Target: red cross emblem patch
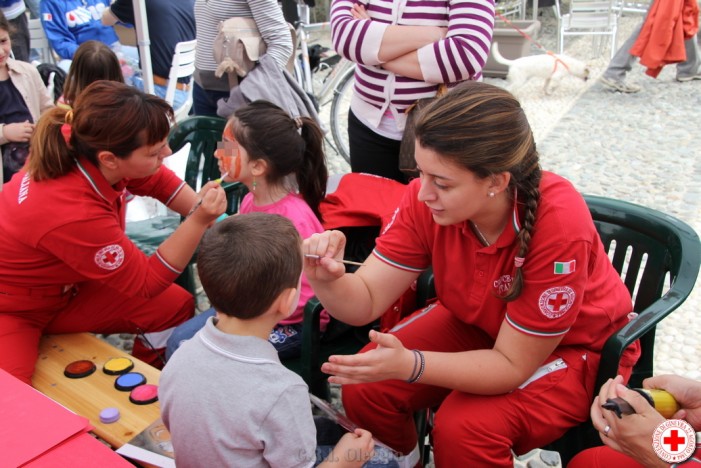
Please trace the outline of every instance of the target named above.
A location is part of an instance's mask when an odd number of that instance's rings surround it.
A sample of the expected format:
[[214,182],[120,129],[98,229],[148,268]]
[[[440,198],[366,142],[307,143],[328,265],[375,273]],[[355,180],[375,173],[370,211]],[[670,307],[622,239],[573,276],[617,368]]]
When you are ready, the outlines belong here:
[[95,255],[95,263],[101,268],[108,270],[114,270],[122,264],[124,260],[124,251],[120,245],[114,244],[101,248]]
[[539,307],[541,312],[547,317],[551,319],[555,319],[560,317],[566,313],[571,307],[574,302],[576,294],[573,289],[568,286],[560,286],[547,289],[541,295],[539,299]]

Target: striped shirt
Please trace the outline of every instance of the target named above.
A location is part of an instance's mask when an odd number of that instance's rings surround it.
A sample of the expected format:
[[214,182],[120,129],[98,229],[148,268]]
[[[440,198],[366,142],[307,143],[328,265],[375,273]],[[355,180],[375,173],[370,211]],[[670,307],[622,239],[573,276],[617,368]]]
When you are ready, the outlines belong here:
[[267,47],[267,53],[272,56],[281,69],[285,67],[292,53],[292,43],[289,29],[276,0],[196,0],[194,10],[195,16],[197,41],[195,61],[196,69],[213,72],[217,67],[213,54],[213,44],[219,29],[220,22],[233,17],[253,17]]
[[[494,0],[359,0],[333,0],[331,11],[332,37],[333,46],[340,55],[357,63],[352,108],[354,113],[363,121],[377,128],[384,113],[389,110],[395,119],[400,129],[404,127],[405,118],[404,111],[418,99],[434,96],[440,83],[454,84],[465,80],[481,78],[481,71],[488,57],[494,24]],[[389,24],[399,25],[448,27],[447,37],[417,50],[418,58],[424,81],[398,75],[380,68],[381,62],[378,57],[381,41],[386,29]],[[371,20],[355,20],[351,14],[351,8],[356,1],[364,6]]]

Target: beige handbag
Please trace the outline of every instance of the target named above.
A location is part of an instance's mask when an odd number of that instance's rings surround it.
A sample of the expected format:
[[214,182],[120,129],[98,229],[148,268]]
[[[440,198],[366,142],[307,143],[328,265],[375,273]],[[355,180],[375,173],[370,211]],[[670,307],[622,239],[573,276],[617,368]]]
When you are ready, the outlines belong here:
[[230,83],[238,84],[238,77],[245,77],[248,72],[253,69],[257,61],[266,52],[266,45],[258,30],[255,20],[250,17],[234,17],[220,22],[219,31],[214,41],[213,50],[214,59],[219,64],[214,74],[218,77],[228,74]]

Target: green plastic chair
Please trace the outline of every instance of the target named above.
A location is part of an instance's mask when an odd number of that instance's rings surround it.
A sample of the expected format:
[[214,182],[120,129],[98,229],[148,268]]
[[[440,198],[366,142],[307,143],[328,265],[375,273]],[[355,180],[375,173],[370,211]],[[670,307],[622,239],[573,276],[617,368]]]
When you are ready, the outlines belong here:
[[[653,375],[653,356],[656,325],[685,301],[694,287],[701,263],[701,244],[695,230],[685,223],[673,217],[652,209],[626,202],[597,196],[584,196],[598,232],[615,269],[621,274],[633,300],[636,317],[609,338],[604,345],[595,386],[595,395],[603,383],[617,375],[620,359],[625,349],[639,339],[641,344],[642,353],[633,370],[629,385],[633,387],[640,387],[644,379]],[[589,420],[571,429],[564,436],[542,449],[559,452],[563,467],[581,450],[603,444]],[[416,415],[419,440],[423,441],[428,430],[426,421],[431,419],[429,410]],[[423,297],[430,297],[435,291],[432,284],[423,284]],[[421,450],[425,461],[428,450]]]
[[[662,320],[681,305],[690,294],[695,284],[701,263],[701,245],[697,233],[687,224],[671,216],[649,208],[622,201],[596,196],[584,196],[598,232],[616,270],[621,274],[634,302],[634,309],[638,316],[609,338],[604,346],[595,386],[595,394],[608,379],[616,376],[620,359],[625,349],[639,338],[642,352],[641,357],[634,367],[629,383],[630,387],[640,387],[644,379],[653,375],[653,356],[656,326]],[[559,452],[564,466],[580,451],[602,443],[590,420],[568,431],[562,438],[543,448]]]

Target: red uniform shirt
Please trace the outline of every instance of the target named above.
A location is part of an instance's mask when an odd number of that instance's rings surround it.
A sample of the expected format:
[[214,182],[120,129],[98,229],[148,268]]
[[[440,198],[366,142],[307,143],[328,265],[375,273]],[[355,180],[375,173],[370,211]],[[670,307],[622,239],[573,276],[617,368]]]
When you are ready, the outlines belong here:
[[494,244],[484,247],[471,230],[468,222],[449,226],[441,226],[435,223],[428,208],[418,200],[419,180],[412,182],[396,213],[395,219],[378,240],[374,256],[397,268],[419,272],[433,265],[437,295],[442,304],[462,321],[478,326],[495,340],[503,320],[518,330],[529,335],[549,337],[563,335],[561,345],[583,345],[594,351],[599,351],[608,337],[625,323],[633,306],[628,291],[610,262],[601,242],[584,199],[568,181],[555,174],[544,172],[540,186],[541,197],[536,214],[536,221],[523,268],[524,283],[521,295],[509,304],[499,298],[510,287],[518,245],[516,237],[519,230],[522,207],[515,205],[512,221]]
[[31,288],[66,285],[91,280],[108,283],[110,287],[130,297],[153,297],[169,287],[180,272],[164,261],[157,252],[149,259],[129,239],[124,232],[126,199],[127,193],[150,196],[168,204],[184,186],[184,182],[164,166],[153,176],[136,180],[125,180],[114,186],[109,185],[96,166],[81,158],[71,172],[60,178],[36,182],[32,180],[23,172],[16,175],[0,193],[0,284],[8,287]]

